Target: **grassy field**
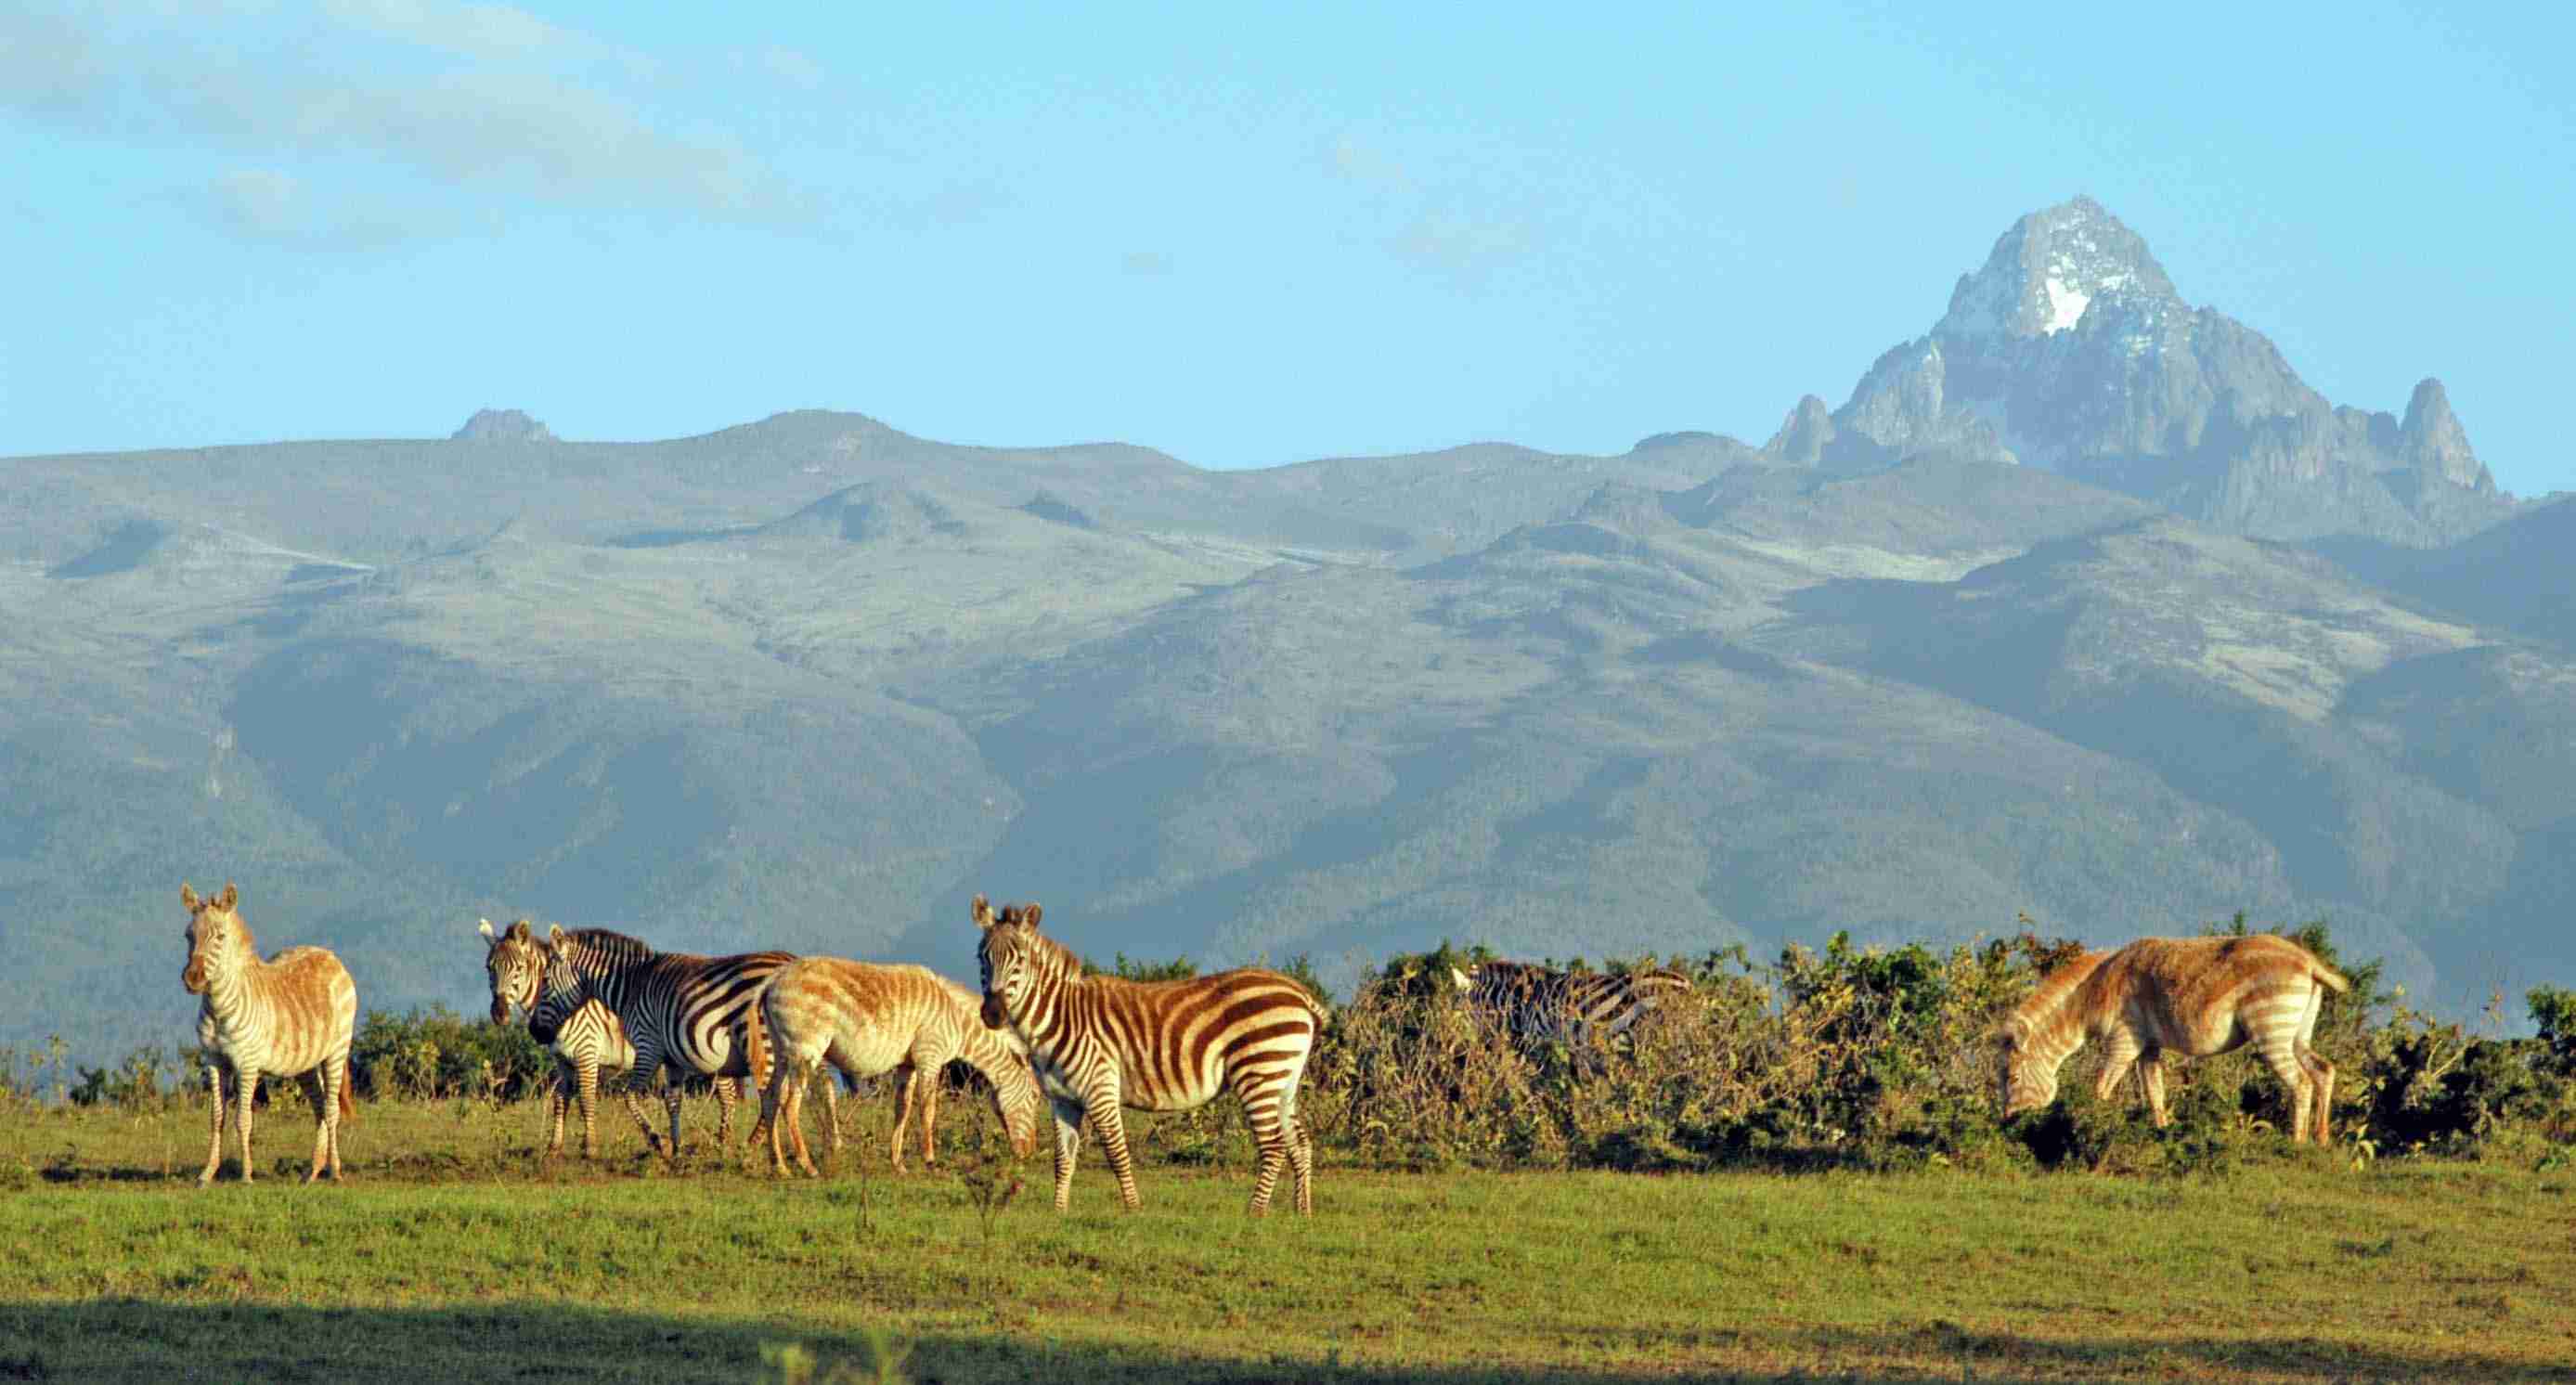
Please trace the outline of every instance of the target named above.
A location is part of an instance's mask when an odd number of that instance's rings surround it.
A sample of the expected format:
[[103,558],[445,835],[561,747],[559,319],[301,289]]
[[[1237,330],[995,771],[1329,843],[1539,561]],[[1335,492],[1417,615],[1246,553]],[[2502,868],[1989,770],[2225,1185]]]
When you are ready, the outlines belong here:
[[[1417,1174],[1324,1167],[1313,1219],[1247,1220],[1248,1151],[1199,1167],[1148,1163],[1142,1215],[1124,1215],[1093,1149],[1067,1217],[1048,1210],[1045,1157],[1004,1169],[1028,1186],[990,1214],[960,1172],[888,1174],[882,1101],[849,1117],[870,1142],[823,1182],[780,1183],[724,1165],[702,1141],[677,1175],[645,1159],[625,1117],[599,1166],[538,1164],[534,1105],[369,1103],[345,1134],[350,1186],[295,1187],[311,1126],[292,1103],[260,1122],[260,1185],[191,1186],[205,1143],[202,1107],[141,1116],[105,1110],[20,1109],[0,1137],[0,1379],[590,1379],[1018,1381],[1508,1380],[2576,1380],[2576,1174],[2458,1163],[2266,1160],[2222,1178],[2118,1179],[2083,1175]],[[992,1121],[952,1104],[950,1164],[970,1164]]]

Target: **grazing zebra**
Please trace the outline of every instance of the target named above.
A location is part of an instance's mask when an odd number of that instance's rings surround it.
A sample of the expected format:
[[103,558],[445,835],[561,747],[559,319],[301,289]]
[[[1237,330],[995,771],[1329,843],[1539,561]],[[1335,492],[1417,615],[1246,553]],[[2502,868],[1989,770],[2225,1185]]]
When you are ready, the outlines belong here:
[[1619,974],[1571,972],[1510,961],[1483,961],[1463,970],[1452,967],[1452,979],[1466,996],[1470,1010],[1528,1054],[1551,1043],[1562,1045],[1582,1063],[1597,1062],[1592,1045],[1606,1042],[1629,1029],[1668,994],[1687,992],[1692,985],[1688,975],[1668,967],[1643,968]]
[[2274,934],[2139,940],[2113,952],[2089,952],[2045,978],[1997,1031],[1999,1098],[2006,1118],[2055,1100],[2059,1066],[2087,1041],[2100,1037],[2107,1046],[2094,1094],[2105,1100],[2134,1065],[2157,1126],[2167,1125],[2161,1056],[2168,1050],[2185,1057],[2208,1057],[2251,1044],[2291,1094],[2294,1140],[2326,1142],[2335,1067],[2309,1046],[2325,991],[2344,992],[2350,983],[2294,941]]
[[[758,993],[776,971],[796,958],[785,951],[763,951],[718,957],[658,952],[637,938],[607,929],[589,928],[568,932],[553,925],[543,952],[547,972],[541,1008],[568,1016],[593,999],[603,1004],[621,1025],[636,1057],[623,1090],[667,1077],[749,1078],[769,1067],[765,1026],[758,1013]],[[718,1081],[719,1145],[729,1145],[733,1108],[740,1095],[736,1083]],[[675,1158],[680,1147],[681,1087],[666,1083],[664,1093],[671,1137],[664,1153]]]
[[1244,968],[1183,980],[1149,983],[1084,973],[1074,953],[1039,933],[1040,905],[1008,906],[997,917],[980,894],[970,907],[981,932],[982,1022],[991,1029],[1012,1028],[1025,1043],[1056,1117],[1055,1208],[1066,1210],[1085,1118],[1097,1129],[1128,1211],[1140,1206],[1120,1108],[1173,1112],[1199,1107],[1230,1088],[1242,1103],[1261,1156],[1249,1212],[1265,1214],[1283,1162],[1293,1169],[1297,1210],[1311,1214],[1311,1138],[1294,1111],[1300,1077],[1327,1014],[1298,982],[1272,970]]
[[[786,1173],[782,1128],[795,1146],[797,1162],[807,1175],[818,1175],[804,1139],[801,1117],[804,1086],[826,1062],[852,1079],[899,1072],[898,1118],[891,1138],[891,1166],[903,1171],[906,1131],[920,1092],[924,1165],[936,1164],[934,1128],[941,1075],[948,1062],[961,1058],[987,1078],[1014,1152],[1024,1158],[1034,1149],[1040,1094],[1023,1043],[1008,1031],[989,1030],[979,1022],[977,993],[919,966],[869,964],[825,957],[805,957],[777,971],[762,993],[761,1004],[773,1055],[753,1144],[767,1133],[776,1174]],[[842,1143],[837,1120],[830,1121],[830,1149],[836,1155]],[[829,1097],[833,1079],[823,1073],[824,1090]]]
[[[597,1142],[595,1114],[600,1075],[630,1072],[635,1062],[634,1050],[614,1014],[595,999],[570,1008],[542,1006],[540,995],[544,967],[543,944],[534,939],[529,921],[523,918],[497,934],[487,918],[479,926],[487,947],[486,973],[491,989],[494,1024],[506,1024],[513,1008],[525,1013],[532,1038],[547,1045],[556,1063],[555,1081],[550,1085],[547,1118],[553,1132],[547,1154],[559,1154],[564,1144],[567,1107],[577,1098],[584,1125],[583,1158],[596,1159]],[[621,1092],[629,1112],[649,1142],[655,1134],[636,1094],[629,1088]],[[719,1087],[731,1085],[733,1079],[718,1079]]]
[[181,900],[191,916],[186,932],[189,951],[181,982],[186,991],[202,996],[198,1029],[199,1044],[215,1056],[208,1080],[213,1112],[209,1155],[197,1183],[208,1185],[219,1171],[226,1087],[232,1087],[243,1183],[254,1181],[251,1141],[255,1092],[261,1075],[299,1078],[317,1116],[317,1132],[308,1184],[328,1169],[336,1181],[342,1177],[338,1136],[341,1122],[354,1112],[348,1070],[358,1004],[353,979],[334,954],[318,946],[289,947],[261,962],[250,930],[237,915],[238,890],[231,882],[213,898],[201,898],[183,881]]

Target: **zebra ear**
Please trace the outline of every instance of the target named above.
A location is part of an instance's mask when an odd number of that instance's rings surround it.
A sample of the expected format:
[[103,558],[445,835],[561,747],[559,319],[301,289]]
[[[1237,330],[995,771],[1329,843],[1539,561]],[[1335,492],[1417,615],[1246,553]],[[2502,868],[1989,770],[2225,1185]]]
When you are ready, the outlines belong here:
[[529,941],[532,937],[532,926],[529,920],[524,917],[514,921],[509,930],[509,936],[522,941]]
[[200,904],[200,899],[189,883],[183,881],[180,895],[183,906],[192,913],[196,912]]
[[1473,988],[1473,981],[1469,973],[1452,965],[1450,973],[1457,988],[1462,991],[1469,990]]
[[996,919],[987,897],[979,893],[973,897],[970,906],[970,913],[979,929],[988,930],[995,926]]
[[220,911],[230,912],[235,906],[238,899],[238,892],[235,884],[229,881],[214,902],[214,907]]
[[488,918],[481,918],[479,925],[479,935],[487,939],[496,939],[496,935],[491,922]]
[[561,948],[565,943],[567,936],[559,924],[550,924],[548,938],[550,947]]
[[1038,926],[1042,913],[1042,906],[1035,902],[1030,902],[1024,906],[1022,918],[1026,925],[1033,929]]

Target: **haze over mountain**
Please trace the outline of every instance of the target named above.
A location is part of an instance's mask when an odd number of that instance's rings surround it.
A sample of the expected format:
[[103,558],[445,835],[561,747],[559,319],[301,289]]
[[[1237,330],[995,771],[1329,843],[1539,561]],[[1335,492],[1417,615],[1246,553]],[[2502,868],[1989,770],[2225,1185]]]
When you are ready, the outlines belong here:
[[1616,456],[1555,455],[1501,443],[1218,473],[1140,446],[956,447],[855,414],[805,411],[670,442],[566,442],[520,410],[478,412],[455,437],[9,459],[0,480],[0,927],[20,964],[0,982],[0,1044],[61,1032],[84,1054],[186,1035],[176,885],[237,879],[263,946],[326,941],[348,959],[368,1006],[471,1002],[480,981],[477,916],[615,924],[677,949],[775,946],[970,968],[969,894],[1042,899],[1052,926],[1085,951],[1227,962],[1308,953],[1339,984],[1370,958],[1447,939],[1560,958],[1819,940],[1841,927],[1870,942],[1960,939],[2034,920],[2089,939],[2324,914],[2352,948],[2449,1003],[2576,970],[2562,915],[2576,852],[2576,659],[2564,507],[2500,495],[2431,381],[2400,418],[2328,406],[2257,333],[2181,299],[2138,237],[2082,198],[2016,222],[1927,336],[1889,352],[1835,411],[1810,396],[1767,444],[1672,430]]

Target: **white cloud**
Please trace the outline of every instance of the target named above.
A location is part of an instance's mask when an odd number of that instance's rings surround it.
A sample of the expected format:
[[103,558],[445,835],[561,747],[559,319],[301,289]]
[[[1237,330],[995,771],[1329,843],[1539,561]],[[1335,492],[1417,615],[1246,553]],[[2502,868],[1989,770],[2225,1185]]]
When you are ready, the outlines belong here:
[[269,168],[239,168],[218,174],[197,192],[186,197],[217,226],[239,239],[309,250],[366,251],[420,239],[452,235],[463,229],[463,223],[451,209],[422,207],[402,208],[377,201],[318,193],[292,174]]
[[[794,220],[810,211],[806,198],[720,128],[682,132],[606,84],[498,58],[612,54],[611,47],[507,6],[426,4],[418,0],[322,0],[332,12],[366,31],[467,55],[468,61],[424,74],[414,65],[389,66],[360,38],[291,45],[285,57],[165,25],[130,32],[95,15],[0,14],[0,113],[14,111],[75,132],[188,149],[212,146],[244,153],[273,168],[316,157],[354,157],[492,196],[566,206],[658,209],[743,219]],[[259,193],[237,179],[222,196],[237,227]]]
[[1146,277],[1169,276],[1176,268],[1174,258],[1169,252],[1150,250],[1127,251],[1121,258],[1121,271],[1129,276]]
[[614,46],[586,34],[559,26],[518,8],[506,5],[445,3],[440,0],[323,0],[322,11],[331,19],[349,27],[383,37],[443,51],[492,58],[598,58],[619,52]]

